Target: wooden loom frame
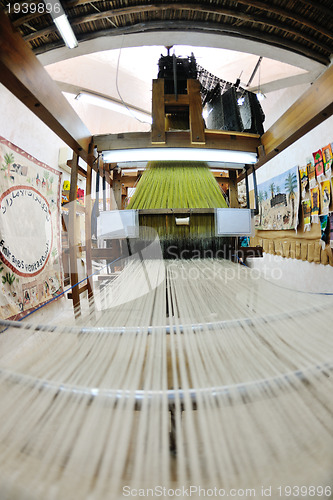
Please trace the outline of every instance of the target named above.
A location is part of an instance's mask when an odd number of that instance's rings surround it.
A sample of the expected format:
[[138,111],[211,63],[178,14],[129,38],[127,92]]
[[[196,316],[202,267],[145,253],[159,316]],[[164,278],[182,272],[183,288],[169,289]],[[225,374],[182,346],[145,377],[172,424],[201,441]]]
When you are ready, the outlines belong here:
[[[164,79],[155,79],[153,83],[152,113],[153,121],[151,132],[141,133],[108,134],[93,137],[93,143],[100,155],[105,149],[125,149],[153,147],[194,147],[246,151],[257,153],[261,144],[260,136],[256,134],[205,129],[203,120],[199,80],[187,79],[187,94],[175,96],[164,93]],[[113,260],[118,257],[115,249],[110,248],[91,248],[91,209],[90,204],[92,168],[90,166],[87,172],[87,179],[85,217],[86,238],[85,246],[80,249],[86,251],[87,273],[87,283],[79,288],[77,266],[77,243],[74,239],[76,222],[75,211],[75,188],[77,184],[78,170],[78,158],[74,155],[71,165],[71,183],[70,200],[71,204],[70,219],[71,236],[70,245],[70,270],[72,292],[67,296],[73,300],[75,315],[80,315],[80,294],[87,291],[89,300],[93,300],[92,273],[92,258]],[[173,110],[188,108],[190,129],[189,131],[174,132],[165,130],[165,116],[168,111]],[[142,214],[159,215],[197,213],[213,213],[214,209],[158,209],[156,210],[138,210]],[[229,196],[230,206],[235,208],[239,207],[237,193],[237,171],[232,168],[224,168],[229,171]],[[262,256],[262,249],[250,247],[238,250],[244,260],[250,254],[254,256]],[[119,189],[120,178],[117,172],[113,179],[113,188]],[[106,172],[103,167],[103,175],[106,176]],[[108,181],[111,186],[110,175]],[[101,170],[99,164],[97,170]]]
[[[117,134],[113,136],[97,136],[92,138],[89,132],[36,57],[20,35],[15,29],[4,12],[0,12],[0,82],[36,115],[74,151],[72,166],[75,170],[72,174],[72,185],[71,200],[76,200],[75,186],[79,168],[78,157],[83,158],[87,163],[87,179],[86,200],[91,187],[91,169],[96,169],[92,157],[93,142],[100,144],[104,141],[109,141],[111,147],[115,145],[115,141],[121,141],[124,147],[138,147],[151,142],[149,133],[140,137],[140,134]],[[198,135],[192,135],[193,143],[190,144],[188,132],[165,132],[166,146],[199,147],[213,147],[226,149],[243,150],[244,144],[255,139],[260,159],[254,168],[259,168],[321,122],[333,114],[333,99],[331,90],[333,85],[333,66],[331,65],[295,103],[259,138],[249,137],[241,133],[214,131],[205,131],[206,145],[196,143]],[[71,280],[74,285],[77,280],[77,268],[74,263],[71,269]],[[76,291],[72,290],[74,304],[79,305],[80,288]],[[233,171],[234,185],[246,176],[243,172],[236,178]],[[91,207],[85,206],[86,219],[91,212]],[[87,286],[88,294],[92,295],[91,280]],[[75,226],[75,213],[70,215],[71,223]],[[95,256],[88,250],[89,259]],[[87,228],[86,234],[90,231],[86,220]],[[72,252],[71,261],[76,253]],[[74,233],[74,228],[70,227],[70,231]],[[154,147],[159,147],[155,142]]]

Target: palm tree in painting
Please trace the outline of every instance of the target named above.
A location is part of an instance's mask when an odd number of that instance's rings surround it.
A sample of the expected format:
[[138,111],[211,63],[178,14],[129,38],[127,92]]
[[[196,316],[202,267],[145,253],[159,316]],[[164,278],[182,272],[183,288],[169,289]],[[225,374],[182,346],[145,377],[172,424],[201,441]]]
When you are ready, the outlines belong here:
[[268,198],[268,193],[266,190],[264,193],[264,199],[267,200]]
[[261,191],[260,190],[258,194],[259,212],[259,225],[261,228],[262,222],[262,212],[263,212],[262,208],[262,204],[264,200],[264,193]]
[[295,172],[292,173],[290,172],[287,177],[285,181],[285,190],[288,196],[288,203],[291,203],[292,210],[291,211],[291,227],[293,226],[294,220],[294,208],[296,195],[296,191],[298,186],[297,177]]
[[275,185],[274,182],[272,182],[269,187],[269,189],[271,193],[271,198],[273,199],[276,187],[275,189]]
[[276,194],[280,193],[281,190],[279,185],[277,186],[276,187]]
[[11,165],[14,161],[14,155],[11,153],[6,153],[4,156],[4,163],[2,166],[2,170],[6,171],[5,172],[5,176],[10,176],[10,173]]

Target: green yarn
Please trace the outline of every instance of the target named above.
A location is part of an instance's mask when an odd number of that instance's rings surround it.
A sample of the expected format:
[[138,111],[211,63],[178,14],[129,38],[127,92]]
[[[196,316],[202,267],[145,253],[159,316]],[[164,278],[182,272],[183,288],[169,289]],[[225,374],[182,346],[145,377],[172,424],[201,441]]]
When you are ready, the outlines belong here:
[[193,208],[213,208],[228,207],[225,199],[214,177],[207,164],[203,162],[197,162],[157,161],[148,163],[147,168],[137,186],[135,193],[131,199],[127,209]]

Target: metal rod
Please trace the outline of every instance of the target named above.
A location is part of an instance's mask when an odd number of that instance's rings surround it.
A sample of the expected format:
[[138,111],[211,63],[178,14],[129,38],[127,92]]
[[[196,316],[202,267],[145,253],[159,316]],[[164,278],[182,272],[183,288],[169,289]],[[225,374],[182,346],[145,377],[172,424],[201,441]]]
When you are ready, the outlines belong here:
[[309,375],[323,375],[325,381],[330,376],[329,372],[333,372],[333,360],[322,364],[295,371],[269,378],[256,380],[248,382],[215,387],[191,388],[186,391],[182,389],[156,390],[103,389],[95,387],[87,387],[53,382],[28,375],[14,372],[4,369],[0,369],[0,375],[6,382],[21,383],[39,390],[53,390],[55,394],[62,393],[75,394],[85,396],[90,400],[97,397],[101,399],[113,399],[115,404],[121,400],[133,400],[134,410],[140,410],[144,401],[151,401],[162,400],[167,396],[169,409],[174,409],[176,400],[181,401],[181,408],[185,409],[184,402],[189,395],[192,408],[197,409],[198,400],[204,398],[218,399],[219,404],[225,406],[250,403],[264,399],[269,399],[277,396],[276,391],[288,389],[296,389],[295,383],[299,382],[310,386]]
[[249,87],[251,84],[253,80],[253,79],[257,72],[262,61],[263,57],[261,56],[260,56],[253,71],[247,84],[246,83],[246,87]]
[[87,327],[69,326],[59,327],[59,325],[49,325],[26,323],[21,321],[5,320],[0,319],[0,325],[6,327],[10,327],[35,331],[54,332],[58,329],[60,333],[89,334],[87,333],[98,334],[104,333],[107,334],[119,334],[130,333],[137,335],[143,332],[150,334],[167,334],[192,330],[193,332],[206,330],[213,331],[219,328],[224,328],[248,326],[254,326],[262,323],[264,324],[283,319],[292,319],[298,316],[303,316],[306,314],[312,314],[316,312],[321,312],[327,308],[331,308],[331,304],[319,306],[313,306],[305,310],[303,309],[264,316],[252,317],[245,317],[234,319],[203,323],[179,325],[166,325],[142,327],[139,326],[135,327]]
[[177,78],[177,61],[175,53],[173,55],[173,74],[174,90],[175,100],[178,101],[178,95]]

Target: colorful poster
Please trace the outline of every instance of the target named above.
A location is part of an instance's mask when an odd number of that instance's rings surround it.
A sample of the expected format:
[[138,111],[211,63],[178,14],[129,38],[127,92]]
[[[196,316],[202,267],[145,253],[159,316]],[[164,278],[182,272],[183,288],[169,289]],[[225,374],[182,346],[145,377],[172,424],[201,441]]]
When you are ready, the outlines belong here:
[[304,167],[299,167],[299,169],[301,185],[302,198],[305,198],[306,192],[306,190],[308,186],[308,177],[307,166],[302,166]]
[[315,166],[317,181],[320,182],[323,180],[324,174],[324,166],[321,149],[313,153],[314,162]]
[[307,199],[302,201],[303,213],[304,227],[304,231],[309,231],[311,228],[311,200],[309,199]]
[[321,215],[327,215],[329,211],[330,201],[330,191],[331,185],[330,180],[324,180],[320,185],[320,195],[321,211]]
[[295,167],[265,182],[258,185],[258,195],[259,213],[256,217],[255,222],[256,228],[262,230],[279,230],[296,229],[298,224],[299,190],[299,182],[298,167]]
[[50,299],[62,290],[63,275],[61,262],[60,235],[60,205],[61,173],[40,162],[5,139],[0,137],[0,275],[2,292],[0,296],[0,318],[18,318]]
[[324,171],[325,175],[329,177],[331,176],[331,172],[332,160],[333,156],[332,151],[331,144],[329,144],[323,148],[322,149],[322,154],[324,166]]
[[316,172],[314,164],[311,160],[307,162],[307,168],[309,183],[309,188],[311,189],[315,187],[317,183],[316,178]]
[[314,223],[319,223],[320,200],[320,195],[319,188],[318,186],[310,190],[311,200],[311,222]]

